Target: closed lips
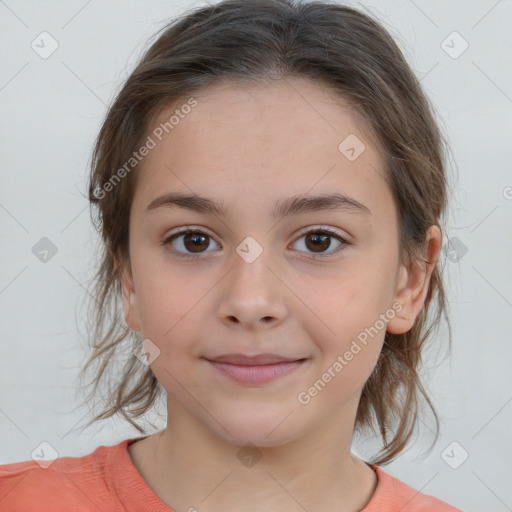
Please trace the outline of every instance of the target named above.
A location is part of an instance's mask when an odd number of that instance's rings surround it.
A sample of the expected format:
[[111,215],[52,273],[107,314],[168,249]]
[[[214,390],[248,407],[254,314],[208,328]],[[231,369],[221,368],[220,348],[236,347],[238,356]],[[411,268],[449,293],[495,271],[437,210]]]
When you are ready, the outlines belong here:
[[290,358],[275,354],[260,354],[256,356],[248,356],[240,354],[226,354],[212,359],[205,359],[209,364],[226,377],[240,384],[253,386],[256,385],[265,385],[275,380],[294,373],[297,369],[305,364],[306,358]]
[[244,366],[254,366],[274,364],[301,361],[306,358],[291,358],[273,354],[262,354],[254,356],[247,356],[240,354],[227,354],[211,358],[207,358],[209,361]]

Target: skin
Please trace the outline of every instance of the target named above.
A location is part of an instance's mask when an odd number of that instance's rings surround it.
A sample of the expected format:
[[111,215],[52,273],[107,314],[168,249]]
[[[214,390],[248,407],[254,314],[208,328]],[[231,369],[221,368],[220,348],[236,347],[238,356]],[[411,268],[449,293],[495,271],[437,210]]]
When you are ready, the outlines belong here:
[[[159,498],[178,512],[191,508],[213,512],[231,510],[262,511],[360,511],[370,500],[378,483],[374,471],[350,451],[357,408],[363,385],[376,365],[386,331],[400,334],[409,330],[420,312],[441,244],[441,233],[435,225],[429,229],[425,257],[431,264],[417,262],[407,267],[400,265],[396,208],[387,184],[379,146],[362,128],[364,124],[343,97],[314,82],[295,78],[250,88],[226,82],[195,96],[199,104],[143,159],[130,216],[130,261],[123,265],[122,287],[125,322],[161,350],[150,366],[168,396],[168,427],[129,446],[129,454],[135,466]],[[309,359],[292,374],[263,385],[240,384],[225,377],[202,358],[229,353],[265,353]],[[270,216],[275,202],[293,195],[335,192],[348,194],[371,209],[371,216],[333,210],[300,213],[277,221]],[[298,393],[307,390],[348,349],[356,336],[397,303],[403,308],[306,406],[297,400]],[[230,214],[224,217],[177,208],[144,212],[154,198],[171,191],[198,194],[226,204]],[[194,255],[192,244],[185,245],[183,236],[163,247],[162,241],[180,227],[191,225],[209,235],[210,245],[194,259],[179,258],[170,248]],[[314,245],[299,230],[329,226],[350,243],[341,249],[334,238],[324,257],[315,259]],[[367,147],[355,161],[349,161],[337,147],[350,134],[355,134]],[[254,238],[264,251],[249,265],[235,250],[248,235]],[[242,446],[250,444],[261,458],[249,468],[236,456]],[[177,105],[172,105],[157,116],[152,127],[168,120]]]

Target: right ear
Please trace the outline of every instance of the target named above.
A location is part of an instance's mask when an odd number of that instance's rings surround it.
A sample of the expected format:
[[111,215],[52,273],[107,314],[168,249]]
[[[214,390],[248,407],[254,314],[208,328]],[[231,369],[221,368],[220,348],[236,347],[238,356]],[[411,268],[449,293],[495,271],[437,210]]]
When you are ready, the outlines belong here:
[[123,311],[126,323],[132,330],[139,331],[141,330],[141,326],[139,310],[136,293],[135,292],[131,270],[131,268],[126,269],[126,265],[120,265],[116,255],[113,257],[115,269],[120,269],[119,278],[122,294]]

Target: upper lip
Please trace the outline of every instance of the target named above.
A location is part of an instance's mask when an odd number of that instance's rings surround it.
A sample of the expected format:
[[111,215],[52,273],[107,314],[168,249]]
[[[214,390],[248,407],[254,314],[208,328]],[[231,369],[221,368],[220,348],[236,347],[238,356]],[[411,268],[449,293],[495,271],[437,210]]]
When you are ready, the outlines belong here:
[[291,358],[275,354],[261,354],[253,356],[248,356],[241,354],[225,354],[211,358],[207,358],[209,361],[220,362],[238,365],[260,365],[273,364],[283,362],[297,361],[306,358]]

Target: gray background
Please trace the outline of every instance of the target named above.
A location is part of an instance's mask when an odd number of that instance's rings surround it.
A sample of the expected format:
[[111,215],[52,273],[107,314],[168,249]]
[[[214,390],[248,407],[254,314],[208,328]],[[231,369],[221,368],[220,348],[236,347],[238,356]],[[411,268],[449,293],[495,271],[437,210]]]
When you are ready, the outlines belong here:
[[[83,456],[102,444],[113,444],[139,433],[116,420],[82,430],[89,411],[77,400],[77,375],[85,355],[78,329],[83,323],[82,299],[93,272],[96,237],[89,218],[85,186],[92,145],[107,106],[131,70],[150,35],[176,14],[203,3],[186,1],[0,1],[0,37],[3,50],[0,74],[1,152],[0,222],[2,241],[0,276],[1,347],[0,368],[0,464],[28,459],[41,442],[47,442],[61,455]],[[433,364],[428,373],[429,387],[442,422],[442,433],[431,452],[424,454],[431,440],[427,419],[416,444],[384,469],[425,493],[434,495],[468,511],[512,511],[511,462],[512,388],[511,379],[512,280],[510,266],[512,251],[512,211],[511,134],[512,130],[511,1],[400,1],[348,2],[376,15],[395,36],[437,109],[440,124],[452,146],[451,174],[459,173],[452,201],[447,231],[453,247],[446,246],[449,294],[453,328],[453,357]],[[44,262],[37,258],[32,249],[46,236],[58,250]],[[49,37],[39,35],[46,30],[59,45],[55,52],[44,59],[31,48],[32,41],[51,50]],[[370,445],[357,443],[355,451],[362,454]]]

